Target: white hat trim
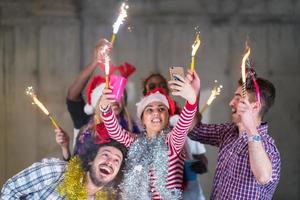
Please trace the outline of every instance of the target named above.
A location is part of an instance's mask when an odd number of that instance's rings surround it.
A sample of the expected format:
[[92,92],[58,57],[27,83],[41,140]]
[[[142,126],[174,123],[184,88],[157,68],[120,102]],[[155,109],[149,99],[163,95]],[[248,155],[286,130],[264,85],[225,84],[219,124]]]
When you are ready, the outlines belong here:
[[167,99],[166,96],[157,91],[157,92],[154,93],[144,97],[144,98],[140,99],[142,100],[136,104],[137,108],[137,115],[138,119],[141,119],[142,114],[144,110],[150,103],[155,102],[162,102],[169,110],[169,104]]
[[86,103],[85,107],[84,108],[84,112],[89,115],[93,114],[95,109],[97,105],[97,103],[102,95],[102,93],[105,87],[105,85],[106,84],[102,83],[101,84],[97,86],[97,87],[93,89],[92,93],[90,94],[91,96],[91,104]]

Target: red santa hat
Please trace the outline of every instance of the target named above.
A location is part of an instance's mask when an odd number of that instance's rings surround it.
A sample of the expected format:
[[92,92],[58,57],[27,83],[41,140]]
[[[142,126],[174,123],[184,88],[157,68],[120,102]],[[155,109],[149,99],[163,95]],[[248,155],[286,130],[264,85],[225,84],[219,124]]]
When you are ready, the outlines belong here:
[[142,115],[143,112],[147,105],[148,105],[153,102],[160,102],[162,103],[168,108],[170,115],[173,115],[175,111],[175,102],[170,98],[172,97],[168,96],[165,90],[161,88],[156,88],[153,90],[151,90],[136,104],[137,108],[137,115],[138,119],[141,119]]

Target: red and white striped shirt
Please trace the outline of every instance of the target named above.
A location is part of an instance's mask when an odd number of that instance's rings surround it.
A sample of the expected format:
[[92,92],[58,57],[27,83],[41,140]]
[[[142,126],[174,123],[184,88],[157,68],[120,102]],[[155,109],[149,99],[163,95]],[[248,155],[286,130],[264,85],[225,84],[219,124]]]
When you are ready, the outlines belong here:
[[[169,132],[166,138],[166,143],[168,147],[168,171],[166,183],[166,188],[171,189],[176,188],[182,190],[183,174],[183,166],[185,157],[184,148],[185,141],[187,137],[188,130],[191,125],[193,119],[197,110],[197,104],[192,105],[187,102],[180,115],[179,119],[170,133]],[[102,117],[107,129],[110,136],[114,139],[128,147],[135,141],[136,137],[129,132],[123,129],[119,124],[111,109],[107,113],[103,113]],[[155,174],[155,168],[149,172],[150,176],[150,189],[152,193],[152,199],[157,200],[161,199],[159,194],[155,188],[155,182],[156,178]]]

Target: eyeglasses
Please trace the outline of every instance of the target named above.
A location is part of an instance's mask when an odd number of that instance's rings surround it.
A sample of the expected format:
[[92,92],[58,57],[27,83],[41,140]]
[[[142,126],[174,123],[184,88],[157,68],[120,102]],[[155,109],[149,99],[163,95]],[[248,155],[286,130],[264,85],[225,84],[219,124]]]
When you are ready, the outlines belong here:
[[148,86],[149,90],[152,90],[156,88],[160,88],[158,87],[165,89],[167,92],[168,90],[168,88],[166,84],[165,83],[161,83],[157,84],[157,83],[150,82],[149,84],[148,82]]
[[168,109],[165,107],[151,108],[153,107],[147,107],[144,111],[144,113],[151,115],[151,114],[156,113],[163,113],[168,112]]

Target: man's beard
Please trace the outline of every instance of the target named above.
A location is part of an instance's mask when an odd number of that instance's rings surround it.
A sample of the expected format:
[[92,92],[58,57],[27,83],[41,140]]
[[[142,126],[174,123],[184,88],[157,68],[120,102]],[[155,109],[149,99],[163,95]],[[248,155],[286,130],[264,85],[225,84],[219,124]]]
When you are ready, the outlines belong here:
[[89,175],[92,182],[95,186],[100,187],[104,185],[106,183],[104,183],[100,180],[99,179],[98,177],[97,179],[96,170],[97,170],[95,166],[94,168],[93,164],[91,167],[90,165],[89,171]]

